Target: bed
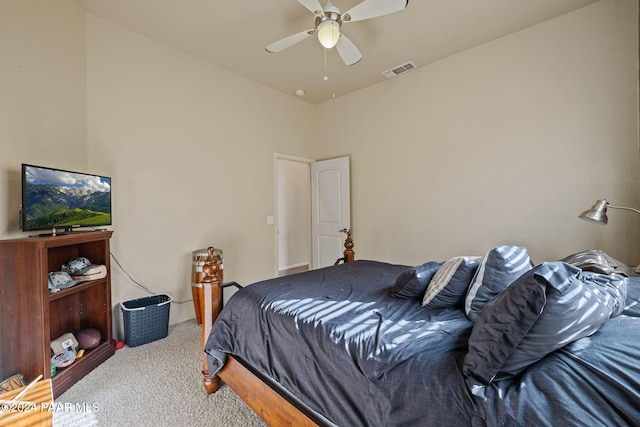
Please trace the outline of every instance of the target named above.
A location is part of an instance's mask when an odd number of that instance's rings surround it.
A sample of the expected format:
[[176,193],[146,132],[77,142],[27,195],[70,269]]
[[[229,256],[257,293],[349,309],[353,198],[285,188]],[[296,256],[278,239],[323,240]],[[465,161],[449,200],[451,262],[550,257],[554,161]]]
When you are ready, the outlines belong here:
[[409,266],[362,260],[256,283],[237,292],[223,309],[210,332],[203,333],[208,392],[218,387],[220,377],[270,425],[334,425],[343,426],[390,425],[479,426],[557,425],[619,426],[640,424],[640,278],[627,276],[631,270],[609,258],[599,271],[564,260],[534,265],[522,247],[500,246],[479,257],[455,257],[448,261]]

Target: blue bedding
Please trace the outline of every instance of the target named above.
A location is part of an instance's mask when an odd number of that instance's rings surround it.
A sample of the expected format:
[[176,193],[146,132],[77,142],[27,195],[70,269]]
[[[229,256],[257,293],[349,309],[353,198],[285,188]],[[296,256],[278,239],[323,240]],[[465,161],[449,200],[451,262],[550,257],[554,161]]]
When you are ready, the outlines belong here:
[[285,277],[268,280],[245,287],[231,298],[214,325],[205,347],[210,374],[214,374],[223,367],[227,354],[234,355],[272,379],[306,405],[338,426],[398,426],[402,425],[461,426],[581,425],[598,426],[640,425],[640,278],[628,278],[627,305],[622,314],[609,320],[595,333],[551,353],[513,378],[493,382],[485,389],[484,398],[473,395],[466,384],[462,369],[473,324],[460,308],[435,309],[423,307],[418,299],[393,298],[388,291],[398,276],[409,267],[372,261],[358,261]]

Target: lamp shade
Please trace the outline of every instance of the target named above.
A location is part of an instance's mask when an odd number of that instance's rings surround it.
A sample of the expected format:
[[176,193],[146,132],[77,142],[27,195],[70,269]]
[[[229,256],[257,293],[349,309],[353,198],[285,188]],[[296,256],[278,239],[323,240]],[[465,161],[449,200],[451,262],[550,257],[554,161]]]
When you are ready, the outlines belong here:
[[607,210],[608,203],[605,199],[601,199],[596,202],[591,208],[582,212],[579,216],[581,219],[603,225],[607,225],[608,221],[608,218],[606,214]]
[[329,19],[322,22],[318,25],[317,37],[322,46],[328,49],[333,48],[337,43],[340,37],[340,27],[339,23],[331,19]]

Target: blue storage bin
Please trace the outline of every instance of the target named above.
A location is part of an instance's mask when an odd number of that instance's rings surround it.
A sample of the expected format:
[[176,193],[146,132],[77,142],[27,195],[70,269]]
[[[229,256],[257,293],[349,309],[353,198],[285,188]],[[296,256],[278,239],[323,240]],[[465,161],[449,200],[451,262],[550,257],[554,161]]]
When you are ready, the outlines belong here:
[[165,294],[160,294],[151,296],[127,301],[120,303],[123,316],[125,340],[125,344],[130,347],[134,347],[167,337],[168,333],[168,328],[171,297]]

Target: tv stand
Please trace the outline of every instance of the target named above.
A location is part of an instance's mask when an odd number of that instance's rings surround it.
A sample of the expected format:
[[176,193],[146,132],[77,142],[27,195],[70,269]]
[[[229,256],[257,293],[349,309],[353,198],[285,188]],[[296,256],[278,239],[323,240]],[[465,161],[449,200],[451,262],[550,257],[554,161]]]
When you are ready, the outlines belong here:
[[[42,374],[46,380],[50,377],[55,398],[116,352],[112,341],[112,315],[110,273],[110,245],[111,231],[76,233],[53,237],[0,240],[0,312],[2,316],[0,323],[0,379],[19,373],[23,374],[27,382]],[[78,331],[87,328],[97,328],[101,334],[100,344],[67,367],[59,368],[55,376],[51,378],[50,355],[50,342],[68,332]],[[107,269],[106,277],[81,283],[55,293],[48,293],[48,272],[60,271],[61,265],[77,257],[85,257],[95,264],[104,264]]]
[[83,233],[87,233],[99,231],[107,231],[105,230],[82,230],[69,228],[65,228],[64,231],[59,231],[61,232],[56,231],[56,233],[43,233],[35,235],[31,235],[28,237],[53,237],[70,235],[74,235]]

